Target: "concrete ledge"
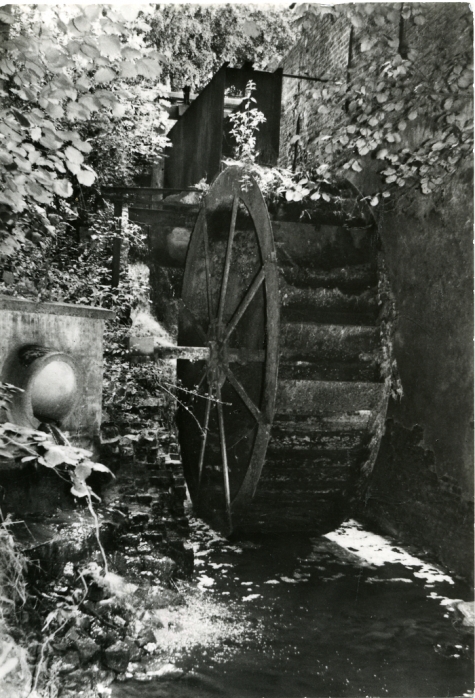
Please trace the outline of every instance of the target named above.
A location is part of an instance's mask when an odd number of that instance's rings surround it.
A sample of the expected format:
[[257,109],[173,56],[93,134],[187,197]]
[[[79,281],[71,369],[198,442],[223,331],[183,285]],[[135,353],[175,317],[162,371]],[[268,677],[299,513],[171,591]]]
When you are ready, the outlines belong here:
[[114,311],[98,307],[54,302],[37,302],[25,299],[7,296],[0,296],[0,310],[8,310],[16,312],[28,312],[55,315],[65,315],[79,317],[85,317],[103,319],[112,319],[115,315]]

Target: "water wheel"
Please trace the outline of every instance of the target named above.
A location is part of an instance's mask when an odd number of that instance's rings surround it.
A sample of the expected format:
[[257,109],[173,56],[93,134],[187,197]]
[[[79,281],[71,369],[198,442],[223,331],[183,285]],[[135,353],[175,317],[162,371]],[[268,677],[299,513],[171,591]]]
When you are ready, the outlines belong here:
[[375,295],[377,280],[373,232],[323,226],[317,232],[313,224],[275,222],[276,243],[266,206],[258,186],[234,166],[219,174],[204,201],[191,238],[184,275],[178,335],[179,357],[177,365],[181,404],[177,418],[185,477],[196,512],[221,530],[300,531],[325,532],[343,521],[374,459],[377,427],[386,406],[387,391],[379,376],[380,342]]

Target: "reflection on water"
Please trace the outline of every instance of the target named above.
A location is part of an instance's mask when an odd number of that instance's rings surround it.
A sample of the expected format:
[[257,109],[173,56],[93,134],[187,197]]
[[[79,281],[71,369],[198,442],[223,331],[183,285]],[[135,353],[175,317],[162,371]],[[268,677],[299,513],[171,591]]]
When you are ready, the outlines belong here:
[[[353,521],[327,537],[312,539],[301,535],[252,538],[232,546],[210,532],[203,523],[194,521],[197,595],[207,609],[207,623],[213,608],[218,609],[215,622],[221,633],[215,634],[213,643],[208,641],[203,622],[194,610],[197,626],[193,643],[188,641],[186,650],[173,653],[174,672],[146,683],[131,681],[113,686],[113,698],[196,698],[228,697],[233,698],[329,698],[363,696],[405,698],[473,696],[473,645],[471,628],[464,626],[455,609],[458,600],[469,600],[469,590],[439,570],[423,563],[386,539],[368,534]],[[228,623],[229,632],[222,632],[224,622]]]

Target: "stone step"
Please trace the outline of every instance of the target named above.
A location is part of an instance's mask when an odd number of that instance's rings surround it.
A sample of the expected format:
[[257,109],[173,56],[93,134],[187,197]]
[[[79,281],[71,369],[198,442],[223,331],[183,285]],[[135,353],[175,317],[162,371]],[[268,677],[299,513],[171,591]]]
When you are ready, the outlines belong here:
[[301,414],[314,415],[320,412],[337,412],[342,413],[377,409],[385,395],[385,383],[370,383],[319,381],[278,380],[278,385],[275,411],[277,416],[284,414]]
[[325,449],[316,447],[304,449],[292,448],[274,448],[270,446],[267,453],[266,462],[266,469],[267,477],[272,478],[275,474],[298,473],[306,473],[314,478],[316,484],[318,483],[321,473],[330,474],[336,469],[342,471],[354,467],[355,463],[362,463],[367,450],[363,448],[347,449]]
[[288,284],[299,287],[324,288],[339,288],[342,292],[353,293],[362,292],[367,289],[376,288],[378,279],[376,267],[371,263],[352,266],[337,267],[330,269],[322,269],[311,265],[313,260],[307,260],[309,266],[300,266],[289,263],[279,263],[279,270],[281,278]]
[[359,294],[347,294],[336,288],[322,288],[300,287],[287,284],[280,289],[281,305],[281,317],[284,321],[311,321],[329,324],[373,325],[377,322],[378,308],[375,289],[368,289]]
[[303,482],[300,488],[293,488],[285,490],[281,488],[273,487],[263,487],[256,492],[255,499],[256,504],[266,504],[270,508],[274,508],[278,502],[278,508],[287,507],[306,509],[316,506],[334,498],[337,499],[341,496],[341,487],[323,487],[320,489],[309,489]]
[[273,428],[280,429],[287,429],[296,433],[305,430],[309,430],[313,433],[317,433],[324,434],[335,431],[342,432],[351,432],[355,431],[365,433],[371,420],[372,414],[372,410],[359,410],[343,413],[332,412],[328,411],[313,415],[301,415],[281,413],[275,415],[273,422]]
[[371,227],[374,223],[369,208],[364,202],[356,202],[355,192],[338,186],[334,188],[329,187],[325,193],[329,195],[329,200],[321,199],[307,203],[281,200],[269,203],[269,213],[273,225],[277,221],[302,222],[302,210],[305,209],[306,220],[317,224],[340,225],[347,227]]
[[381,378],[379,363],[374,359],[370,361],[328,361],[324,362],[302,361],[286,362],[285,358],[280,360],[279,369],[279,378],[286,379],[337,381],[380,382]]
[[284,422],[278,421],[273,424],[269,445],[266,457],[271,458],[273,453],[291,449],[296,453],[313,449],[318,449],[331,452],[334,456],[339,450],[353,450],[361,447],[367,438],[365,430],[314,431],[310,422]]
[[370,261],[373,255],[373,233],[367,228],[360,229],[354,228],[350,229],[339,226],[276,221],[272,224],[278,259],[282,261],[290,261],[296,264],[308,266],[310,260],[320,268],[329,269],[333,267],[360,264]]
[[320,362],[325,361],[355,361],[368,355],[372,359],[378,351],[380,333],[378,327],[368,326],[330,325],[307,322],[282,322],[280,329],[280,354],[285,360],[299,361],[312,360]]
[[321,324],[345,325],[360,326],[372,326],[376,325],[376,319],[373,314],[360,312],[348,311],[340,311],[320,309],[310,305],[299,305],[288,308],[284,306],[281,310],[281,319],[285,322],[311,322]]

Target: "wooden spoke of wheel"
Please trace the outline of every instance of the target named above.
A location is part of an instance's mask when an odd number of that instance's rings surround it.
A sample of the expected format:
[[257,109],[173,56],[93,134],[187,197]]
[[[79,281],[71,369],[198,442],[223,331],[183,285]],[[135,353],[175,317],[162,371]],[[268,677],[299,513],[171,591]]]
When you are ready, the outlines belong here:
[[[182,339],[180,344],[188,343],[196,346],[177,347],[176,356],[185,360],[177,364],[190,390],[202,389],[204,378],[200,366],[195,369],[187,363],[202,360],[207,362],[206,377],[212,399],[199,407],[200,431],[191,440],[186,420],[180,432],[185,471],[193,501],[202,515],[220,525],[222,513],[230,526],[249,503],[255,491],[263,465],[273,417],[276,396],[279,347],[279,294],[275,247],[268,213],[258,185],[251,181],[248,187],[242,188],[242,168],[229,167],[218,176],[205,198],[190,241],[183,282],[184,313],[181,317]],[[205,466],[211,435],[219,438],[224,494],[215,494],[212,477],[207,478]],[[257,362],[261,363],[263,368],[244,369],[237,375],[233,364],[244,366]],[[241,205],[244,209],[245,228],[238,230],[238,210]],[[229,229],[221,231],[220,226],[224,211],[228,212]],[[246,317],[251,325],[258,323],[255,333],[245,331],[244,324]],[[231,406],[226,409],[222,403],[226,382],[228,390],[225,395]],[[237,237],[245,255],[245,260],[236,252]],[[233,453],[233,471],[229,470],[228,456]],[[252,319],[248,316],[255,303],[256,311]],[[259,376],[259,388],[254,383],[254,376]],[[250,279],[247,270],[255,269]],[[212,409],[216,409],[216,421],[213,417]],[[243,332],[236,331],[242,325]],[[197,341],[193,341],[193,330]]]
[[223,341],[227,342],[230,336],[236,327],[252,300],[256,294],[265,278],[265,269],[262,267],[253,281],[226,328]]
[[224,424],[223,406],[221,400],[221,390],[219,385],[217,385],[217,397],[218,401],[217,403],[218,419],[220,439],[222,462],[223,476],[225,499],[226,512],[230,531],[232,529],[231,502],[229,480],[229,473],[227,456],[226,443]]
[[[132,353],[137,356],[143,355],[148,356],[152,354],[157,359],[175,359],[186,360],[192,362],[209,360],[210,352],[209,346],[199,347],[192,347],[165,345],[158,345],[149,351],[148,348],[142,351],[136,347]],[[227,348],[228,363],[237,363],[243,365],[250,363],[257,363],[264,362],[266,358],[264,350],[254,350],[231,348]]]
[[227,378],[257,422],[264,422],[264,418],[261,412],[254,403],[247,393],[242,385],[234,375],[232,371],[227,367],[225,367],[224,370]]
[[208,312],[208,316],[210,323],[213,316],[212,302],[211,287],[210,255],[209,254],[209,245],[206,216],[203,221],[203,236],[204,244],[205,260],[206,282],[207,292]]
[[211,408],[211,400],[208,398],[206,401],[206,406],[204,422],[202,428],[203,432],[198,466],[198,492],[201,485],[202,474],[205,452],[207,440],[208,432],[209,421]]
[[239,199],[236,195],[233,200],[233,204],[230,227],[228,237],[226,253],[221,287],[217,320],[219,325],[222,321],[226,297],[227,288],[231,263],[232,251],[236,222],[237,213],[239,201]]

